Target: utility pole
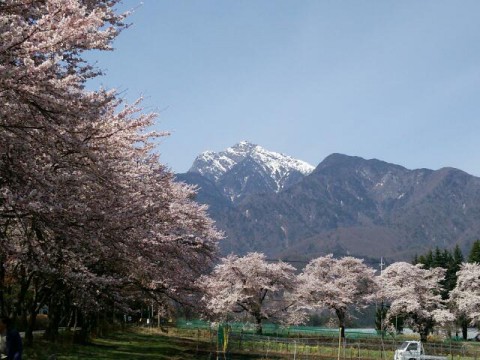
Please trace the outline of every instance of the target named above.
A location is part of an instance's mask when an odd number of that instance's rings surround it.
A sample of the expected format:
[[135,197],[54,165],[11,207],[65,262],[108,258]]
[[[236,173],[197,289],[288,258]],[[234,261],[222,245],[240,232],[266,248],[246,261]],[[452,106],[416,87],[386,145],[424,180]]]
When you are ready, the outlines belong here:
[[[382,341],[384,337],[383,326],[383,316],[384,306],[383,287],[381,290],[382,297],[381,298],[380,321],[380,325],[381,335]],[[380,276],[382,275],[383,271],[383,267],[385,264],[383,260],[383,257],[381,257],[380,266]]]
[[[384,335],[383,320],[384,306],[383,287],[381,284],[382,287],[381,292],[381,300],[380,319],[380,329],[381,333],[382,347],[381,357],[383,360],[384,356],[384,347],[383,343]],[[383,257],[381,257],[380,266],[380,276],[381,276],[383,272],[383,268],[385,264],[383,260]]]

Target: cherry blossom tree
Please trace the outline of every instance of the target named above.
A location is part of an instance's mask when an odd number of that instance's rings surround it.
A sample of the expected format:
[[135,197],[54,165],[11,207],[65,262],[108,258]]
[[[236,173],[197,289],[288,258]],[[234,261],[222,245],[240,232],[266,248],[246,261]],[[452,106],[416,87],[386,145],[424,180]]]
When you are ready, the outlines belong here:
[[294,300],[291,296],[296,284],[295,267],[280,261],[269,263],[266,259],[264,254],[256,253],[250,253],[243,257],[232,255],[222,259],[220,264],[215,267],[212,273],[199,279],[199,283],[205,292],[204,300],[208,311],[216,318],[223,320],[233,317],[241,320],[245,316],[253,318],[257,327],[257,333],[262,334],[262,324],[263,320],[295,323],[302,320],[293,310]]
[[46,332],[54,335],[61,314],[72,308],[80,311],[84,319],[95,318],[94,313],[114,307],[126,310],[133,301],[144,298],[166,305],[171,299],[187,302],[192,298],[194,280],[211,266],[220,234],[215,229],[204,208],[193,202],[194,188],[174,182],[172,173],[159,162],[158,155],[154,155],[155,139],[165,134],[146,131],[153,123],[156,114],[143,114],[139,103],[126,105],[113,90],[86,91],[86,82],[101,73],[85,60],[84,53],[90,50],[111,50],[112,40],[126,27],[124,21],[126,14],[116,14],[116,0],[0,0],[0,312],[28,315],[34,320],[39,306],[48,303],[51,328]]
[[453,307],[458,314],[464,316],[471,321],[472,324],[476,325],[480,324],[480,264],[476,263],[463,263],[457,274],[458,277],[456,286],[450,295],[450,300],[453,305]]
[[[0,258],[2,264],[7,263],[25,275],[27,263],[38,267],[46,257],[37,241],[46,246],[47,233],[52,234],[46,226],[47,220],[52,226],[55,222],[58,229],[73,228],[59,221],[52,222],[45,218],[66,207],[75,208],[58,198],[66,194],[71,204],[78,192],[81,199],[83,187],[81,183],[84,165],[94,163],[93,153],[85,140],[88,131],[94,131],[96,122],[105,105],[114,101],[114,92],[101,91],[88,93],[83,90],[85,81],[98,74],[81,59],[81,53],[88,49],[106,50],[110,48],[110,42],[122,27],[121,16],[115,15],[110,5],[104,1],[40,1],[11,0],[0,2],[0,153],[1,157],[0,168],[0,202],[2,254]],[[21,290],[28,289],[32,276],[22,276]],[[5,303],[0,299],[2,310],[5,313]]]
[[374,277],[375,271],[363,263],[363,260],[351,257],[344,257],[340,259],[334,259],[332,254],[312,260],[299,276],[299,281],[298,296],[301,302],[311,309],[328,309],[332,311],[336,314],[341,332],[341,337],[345,339],[345,324],[349,309],[353,308],[358,309],[364,308],[369,302],[373,300],[376,289],[376,283]]
[[444,279],[445,273],[445,269],[440,268],[424,269],[422,264],[412,265],[405,262],[398,262],[389,266],[384,270],[379,279],[379,283],[381,288],[381,296],[390,301],[390,307],[387,313],[386,323],[391,322],[397,315],[401,315],[405,319],[405,324],[410,326],[413,330],[419,333],[421,337],[421,341],[427,341],[427,337],[436,324],[443,325],[455,320],[454,316],[447,310],[445,302],[441,296],[442,289],[440,282]]

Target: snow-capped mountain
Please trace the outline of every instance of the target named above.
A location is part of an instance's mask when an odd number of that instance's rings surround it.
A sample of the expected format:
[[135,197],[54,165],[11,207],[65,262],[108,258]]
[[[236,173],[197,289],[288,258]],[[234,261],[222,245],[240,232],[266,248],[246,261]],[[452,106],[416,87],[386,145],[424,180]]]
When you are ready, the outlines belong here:
[[294,184],[313,171],[315,167],[305,162],[280,153],[269,151],[258,145],[243,141],[220,152],[207,151],[198,155],[188,173],[198,173],[218,185],[233,202],[245,196],[251,194],[278,192]]
[[[444,168],[438,170],[420,169],[410,170],[401,166],[374,159],[367,160],[359,157],[340,154],[330,154],[309,175],[303,175],[298,168],[290,169],[291,184],[279,182],[280,174],[288,174],[278,156],[252,144],[241,143],[223,152],[204,154],[198,158],[190,173],[177,174],[178,180],[198,187],[197,201],[209,205],[209,214],[226,236],[220,245],[222,254],[243,254],[253,251],[260,251],[273,258],[311,258],[331,252],[338,256],[351,255],[379,259],[380,257],[408,261],[415,255],[436,247],[451,248],[457,244],[466,252],[471,246],[472,242],[480,237],[480,178],[468,174],[458,169]],[[294,172],[298,178],[291,177]]]

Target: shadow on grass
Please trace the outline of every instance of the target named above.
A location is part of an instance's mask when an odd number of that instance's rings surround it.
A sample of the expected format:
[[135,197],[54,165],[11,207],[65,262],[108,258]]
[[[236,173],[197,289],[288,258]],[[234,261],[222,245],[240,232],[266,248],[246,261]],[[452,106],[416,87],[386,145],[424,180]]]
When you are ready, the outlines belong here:
[[[90,359],[109,360],[162,359],[179,360],[213,360],[217,358],[214,345],[207,342],[198,342],[194,340],[162,335],[158,333],[147,333],[135,331],[117,332],[101,338],[95,339],[92,344],[86,345],[73,344],[71,337],[67,334],[59,339],[59,343],[53,344],[41,339],[35,339],[34,347],[25,350],[25,360],[36,359],[43,360],[55,353],[57,360]],[[261,359],[261,354],[230,354],[225,358],[231,360]]]

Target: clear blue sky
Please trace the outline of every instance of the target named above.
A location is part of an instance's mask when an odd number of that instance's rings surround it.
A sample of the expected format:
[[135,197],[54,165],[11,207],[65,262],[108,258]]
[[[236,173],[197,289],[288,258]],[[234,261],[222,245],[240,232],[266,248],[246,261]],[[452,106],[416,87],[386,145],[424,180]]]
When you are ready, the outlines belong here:
[[[115,40],[115,52],[90,55],[107,74],[100,80],[102,86],[118,88],[129,101],[143,94],[145,109],[160,112],[156,128],[172,132],[159,144],[160,160],[176,172],[187,171],[197,154],[205,150],[219,151],[242,140],[247,140],[271,150],[284,153],[316,165],[332,152],[384,160],[410,168],[454,166],[480,177],[480,1],[409,0],[405,1],[279,0],[146,0],[129,19],[134,24]],[[123,1],[122,8],[134,8],[141,4],[139,0]]]

